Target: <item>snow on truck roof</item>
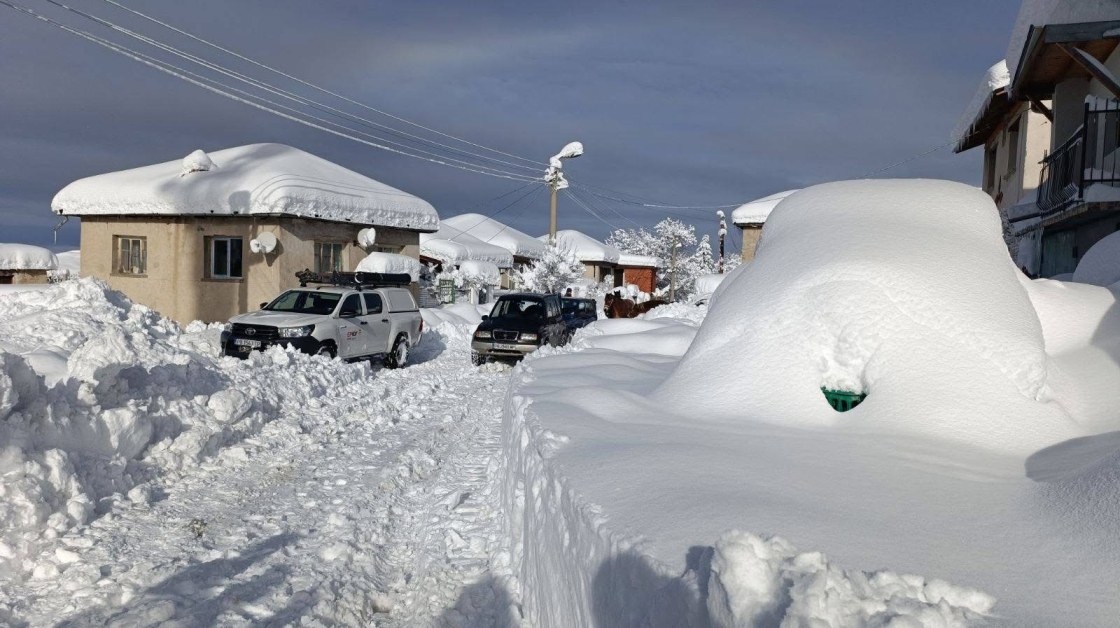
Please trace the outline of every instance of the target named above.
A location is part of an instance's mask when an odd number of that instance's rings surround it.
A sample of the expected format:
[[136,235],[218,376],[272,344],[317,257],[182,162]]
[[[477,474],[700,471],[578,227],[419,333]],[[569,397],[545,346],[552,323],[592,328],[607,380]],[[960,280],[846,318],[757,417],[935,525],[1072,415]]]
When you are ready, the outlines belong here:
[[745,203],[737,208],[732,213],[732,221],[737,226],[744,226],[750,224],[758,224],[765,223],[772,210],[783,200],[798,190],[794,189],[781,192]]
[[491,218],[475,213],[468,213],[442,219],[441,224],[451,226],[466,232],[484,242],[506,249],[514,256],[538,259],[544,255],[547,245],[533,237]]
[[[561,250],[571,251],[581,262],[595,262],[618,263],[621,253],[617,248],[603,243],[575,230],[558,230],[556,236],[557,244]],[[537,239],[543,242],[548,242],[549,235],[542,235]]]
[[57,257],[49,250],[38,246],[16,243],[0,243],[0,270],[54,270],[58,268],[59,264]]
[[432,205],[420,198],[298,149],[280,144],[267,143],[234,147],[207,154],[197,150],[183,159],[80,179],[64,187],[52,200],[52,211],[66,215],[284,215],[332,221],[430,231],[438,229],[439,217]]

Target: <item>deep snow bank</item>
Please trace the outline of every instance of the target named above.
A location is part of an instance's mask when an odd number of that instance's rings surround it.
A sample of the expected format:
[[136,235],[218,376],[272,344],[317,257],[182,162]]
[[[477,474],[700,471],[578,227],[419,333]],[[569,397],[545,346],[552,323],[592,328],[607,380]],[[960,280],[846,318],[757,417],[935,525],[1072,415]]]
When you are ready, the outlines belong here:
[[239,455],[236,443],[258,431],[264,423],[370,374],[367,368],[275,350],[255,355],[248,361],[217,357],[217,328],[198,325],[186,334],[173,322],[111,290],[97,280],[85,279],[55,285],[41,291],[6,295],[0,302],[0,580],[52,576],[67,568],[66,553],[45,560],[39,555],[53,539],[84,523],[114,500],[150,500],[152,480],[169,481],[215,455]]
[[[703,519],[713,509],[742,513],[746,522],[750,512],[712,497],[706,476],[725,473],[718,465],[680,465],[668,470],[690,488],[686,493],[667,492],[658,504],[643,482],[618,471],[620,460],[653,470],[664,460],[656,452],[696,446],[684,439],[642,435],[652,417],[641,401],[687,348],[705,309],[676,305],[659,308],[637,320],[601,320],[579,331],[569,347],[542,350],[515,371],[503,428],[506,464],[503,497],[512,543],[511,566],[518,579],[523,610],[531,625],[543,627],[596,625],[703,626],[806,625],[827,626],[904,625],[963,626],[990,613],[995,599],[977,590],[890,571],[866,572],[839,568],[821,553],[800,553],[785,539],[732,531],[717,538],[689,535],[688,511]],[[647,517],[667,502],[678,502],[668,514],[691,540],[712,544],[680,548],[685,568],[658,555],[641,530],[629,528],[615,519],[620,504]],[[612,495],[608,509],[586,499],[588,488],[594,496]],[[572,433],[583,450],[573,458],[563,455],[573,443],[565,433]],[[699,441],[722,438],[688,430]]]
[[[658,399],[680,410],[701,411],[711,420],[757,420],[809,426],[843,426],[854,429],[920,432],[975,445],[1026,452],[1076,434],[1070,419],[1057,407],[1036,402],[1046,382],[1047,360],[1041,326],[1002,241],[998,212],[985,193],[962,184],[939,181],[852,181],[816,186],[791,195],[771,214],[753,262],[734,271],[716,292],[711,311],[691,348],[657,394]],[[825,402],[821,387],[870,393],[865,403],[847,414],[838,414]]]

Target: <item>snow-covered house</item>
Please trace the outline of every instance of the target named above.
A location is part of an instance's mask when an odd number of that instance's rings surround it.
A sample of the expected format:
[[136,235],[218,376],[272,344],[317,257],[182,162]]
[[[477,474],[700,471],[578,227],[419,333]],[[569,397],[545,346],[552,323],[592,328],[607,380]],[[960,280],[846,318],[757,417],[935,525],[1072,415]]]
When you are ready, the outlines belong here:
[[468,213],[443,219],[440,224],[453,227],[467,233],[485,243],[503,248],[512,255],[512,268],[502,274],[502,288],[515,288],[515,271],[523,270],[526,265],[542,257],[547,245],[531,236],[489,217],[474,213]]
[[59,262],[56,256],[49,250],[41,247],[31,245],[14,243],[0,243],[0,284],[39,284],[48,282],[49,272],[58,269]]
[[[975,108],[978,114],[961,138],[961,148],[978,141],[989,142],[984,125],[1020,121],[1019,138],[1013,136],[1009,125],[1004,143],[1026,153],[1021,156],[1024,171],[1030,168],[1036,152],[1030,129],[1035,123],[1043,132],[1037,141],[1046,152],[1037,178],[1025,172],[1021,202],[1030,200],[1030,185],[1039,180],[1033,207],[1018,208],[1010,213],[1021,250],[1017,261],[1033,274],[1049,277],[1074,271],[1080,258],[1094,243],[1120,228],[1120,119],[1120,4],[1114,0],[1023,0],[1007,52],[1006,86],[991,85],[991,102]],[[985,188],[992,191],[1005,161],[997,154],[985,160]],[[1029,109],[1046,119],[1038,124],[1022,114]],[[996,172],[989,183],[988,170]]]
[[[618,287],[628,284],[638,285],[640,289],[651,293],[656,285],[656,269],[661,266],[661,261],[654,257],[622,253],[615,247],[604,243],[576,230],[559,230],[556,236],[557,245],[563,250],[570,251],[584,266],[584,276],[595,282],[609,281],[613,286]],[[542,235],[537,240],[543,243],[548,241],[549,235]]]
[[732,213],[732,222],[741,229],[742,239],[741,258],[745,261],[753,259],[756,248],[761,235],[761,231],[771,211],[784,199],[798,190],[788,190],[745,203],[737,208]]
[[279,291],[298,285],[295,274],[303,269],[352,271],[370,250],[419,257],[419,234],[439,229],[439,215],[427,201],[295,148],[277,144],[255,144],[206,153],[198,150],[184,159],[81,179],[61,189],[52,202],[53,211],[65,217],[81,217],[81,274],[102,278],[114,288],[180,322],[194,320],[221,321],[273,298]]

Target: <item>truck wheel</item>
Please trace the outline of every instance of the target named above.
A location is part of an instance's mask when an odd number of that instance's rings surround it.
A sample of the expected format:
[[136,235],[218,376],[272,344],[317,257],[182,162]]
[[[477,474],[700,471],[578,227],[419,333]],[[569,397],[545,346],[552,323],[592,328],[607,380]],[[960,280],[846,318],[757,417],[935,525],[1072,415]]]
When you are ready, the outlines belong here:
[[408,358],[409,344],[407,339],[403,334],[397,337],[392,349],[386,358],[385,363],[388,368],[401,368],[405,366]]
[[320,345],[317,355],[332,359],[337,356],[337,350],[333,343],[329,342],[325,342]]
[[471,361],[473,365],[478,366],[482,366],[487,362],[487,358],[483,355],[475,351],[471,351]]

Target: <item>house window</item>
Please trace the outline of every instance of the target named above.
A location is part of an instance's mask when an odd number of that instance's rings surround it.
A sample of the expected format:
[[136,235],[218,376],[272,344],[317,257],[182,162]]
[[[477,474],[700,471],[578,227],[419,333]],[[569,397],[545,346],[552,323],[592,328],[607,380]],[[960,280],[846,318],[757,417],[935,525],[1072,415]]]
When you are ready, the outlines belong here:
[[398,254],[402,252],[402,246],[398,245],[375,245],[369,248],[369,252],[378,252]]
[[210,237],[209,242],[209,277],[217,279],[243,278],[243,239],[228,237]]
[[115,259],[114,266],[116,274],[125,275],[146,275],[146,237],[114,236],[115,241],[114,250]]
[[327,273],[335,271],[343,271],[342,253],[343,247],[342,243],[314,242],[315,252],[314,263],[316,272],[323,273]]
[[1019,157],[1020,131],[1020,119],[1017,119],[1010,127],[1008,131],[1008,148],[1006,172],[1007,176],[1013,174],[1016,170]]
[[996,164],[997,146],[994,144],[985,150],[984,177],[983,186],[985,191],[991,193],[995,186],[996,172]]

